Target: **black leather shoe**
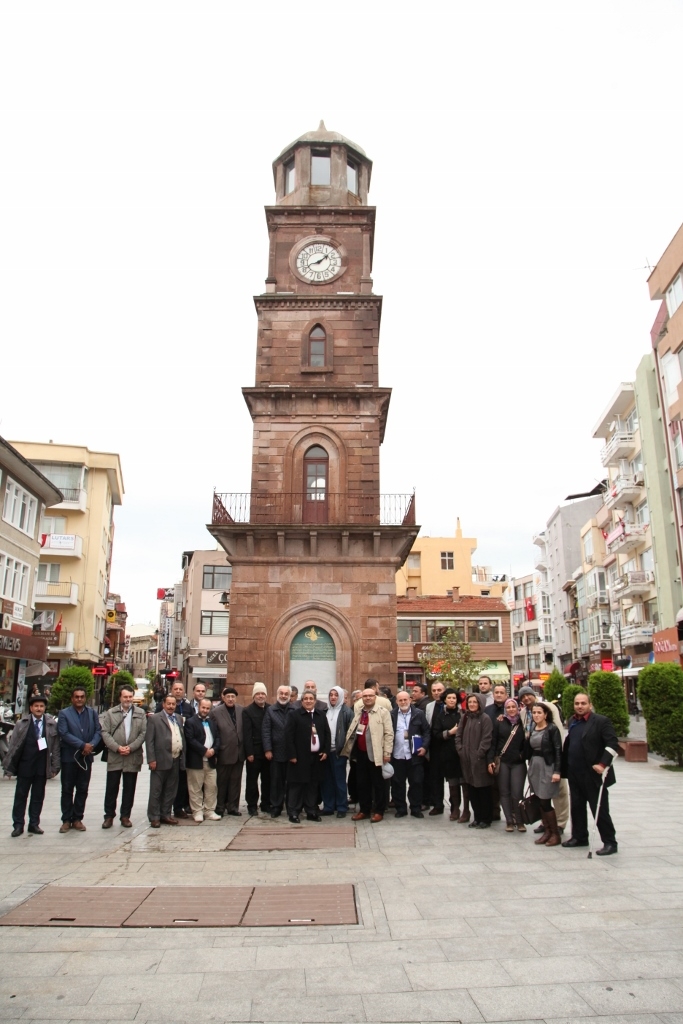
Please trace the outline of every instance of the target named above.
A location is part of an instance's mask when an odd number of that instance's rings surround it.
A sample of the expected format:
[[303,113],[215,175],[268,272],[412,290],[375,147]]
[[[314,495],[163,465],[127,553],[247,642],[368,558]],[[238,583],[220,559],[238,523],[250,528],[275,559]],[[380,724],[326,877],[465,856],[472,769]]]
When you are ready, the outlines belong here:
[[395,816],[397,818],[401,818],[407,816],[407,810],[397,810]]
[[411,816],[415,817],[416,818],[424,818],[424,815],[422,811],[411,811]]
[[536,834],[544,833],[545,829],[545,825],[541,824],[532,831]]
[[468,828],[472,829],[474,828],[478,828],[480,823],[477,821],[473,821],[469,823]]
[[290,822],[294,824],[300,824],[300,819],[298,815],[289,815],[288,817]]
[[606,856],[618,853],[618,847],[617,843],[606,842],[602,848],[596,851],[596,856]]
[[253,816],[257,816],[258,812],[256,807],[248,807],[247,809],[248,815]]
[[274,810],[270,812],[271,819],[272,818],[276,818],[280,816],[282,812],[281,810]]
[[566,848],[585,847],[589,847],[589,840],[578,840],[573,837],[563,842],[562,846]]
[[28,833],[40,835],[44,834],[44,831],[37,825],[33,825],[29,824],[28,829],[27,828]]
[[320,814],[310,815],[312,814],[307,814],[306,816],[306,820],[311,821],[319,822],[323,819],[322,818]]
[[334,815],[334,811],[332,810],[324,810],[320,812],[321,816],[330,816]]
[[13,837],[17,837],[24,833],[24,829],[22,825],[21,827],[17,827],[12,831],[11,836]]
[[242,816],[242,812],[238,810],[230,810],[226,813],[231,816]]
[[339,811],[335,814],[338,819],[342,819],[346,817],[347,812]]

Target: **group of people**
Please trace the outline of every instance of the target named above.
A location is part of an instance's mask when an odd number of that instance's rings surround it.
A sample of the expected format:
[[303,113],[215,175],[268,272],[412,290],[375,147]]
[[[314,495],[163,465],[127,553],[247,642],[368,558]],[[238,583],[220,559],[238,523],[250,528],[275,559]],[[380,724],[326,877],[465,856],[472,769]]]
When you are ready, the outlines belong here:
[[[107,763],[103,828],[113,827],[120,790],[120,824],[131,828],[131,815],[144,749],[151,775],[147,813],[151,828],[178,824],[179,818],[216,821],[225,815],[242,816],[239,807],[245,763],[247,811],[251,816],[263,812],[277,819],[285,810],[291,822],[319,821],[325,816],[347,817],[350,802],[356,805],[353,820],[382,821],[389,807],[397,818],[443,815],[448,787],[451,821],[484,830],[504,817],[506,832],[526,832],[522,807],[526,785],[541,809],[538,845],[574,847],[589,845],[587,804],[592,809],[603,844],[598,855],[615,854],[618,848],[606,790],[613,782],[617,738],[609,719],[593,711],[587,694],[576,694],[573,715],[565,729],[555,705],[541,701],[531,687],[521,687],[517,700],[484,675],[474,693],[465,695],[436,681],[430,691],[423,682],[393,695],[371,678],[346,701],[345,690],[334,685],[323,702],[313,681],[306,682],[299,700],[289,686],[280,686],[271,705],[263,682],[254,683],[250,705],[238,705],[236,689],[227,685],[215,705],[199,682],[188,701],[183,684],[177,681],[149,715],[133,704],[134,688],[122,685],[118,704],[99,716],[88,706],[85,689],[75,687],[70,706],[51,717],[40,694],[31,694],[28,711],[14,729],[4,764],[5,773],[17,777],[13,814],[13,837],[23,834],[28,801],[28,832],[41,835],[40,819],[47,781],[61,771],[61,832],[86,830],[83,820],[94,758],[101,750]],[[561,842],[571,809],[572,836]]]

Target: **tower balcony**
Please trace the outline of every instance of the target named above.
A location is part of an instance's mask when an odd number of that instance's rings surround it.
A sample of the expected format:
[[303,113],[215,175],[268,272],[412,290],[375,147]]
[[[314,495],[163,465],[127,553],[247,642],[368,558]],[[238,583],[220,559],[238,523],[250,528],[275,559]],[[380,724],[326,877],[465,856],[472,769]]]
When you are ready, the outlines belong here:
[[633,455],[636,446],[634,437],[632,432],[623,429],[619,429],[614,432],[612,436],[600,453],[602,465],[606,467],[618,465],[621,460],[627,459]]
[[315,492],[309,495],[301,492],[291,493],[220,493],[214,492],[211,525],[229,527],[238,524],[257,526],[297,526],[312,527],[329,525],[370,526],[414,526],[416,522],[415,513],[415,494],[393,494],[389,495]]
[[625,573],[616,580],[613,586],[614,595],[619,598],[648,593],[655,582],[654,572],[650,570],[633,570]]
[[605,540],[606,547],[608,554],[616,554],[625,552],[637,547],[645,541],[649,524],[644,524],[620,522],[616,528],[608,534]]
[[626,476],[618,475],[611,483],[605,494],[605,506],[609,509],[623,509],[626,504],[630,504],[638,500],[642,493],[642,481],[633,476],[627,475]]

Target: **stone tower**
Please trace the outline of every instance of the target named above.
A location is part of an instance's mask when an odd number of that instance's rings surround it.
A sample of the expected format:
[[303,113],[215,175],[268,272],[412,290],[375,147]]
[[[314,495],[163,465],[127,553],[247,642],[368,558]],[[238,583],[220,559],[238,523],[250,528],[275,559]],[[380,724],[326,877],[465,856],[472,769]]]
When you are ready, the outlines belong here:
[[376,210],[367,204],[372,166],[363,149],[321,124],[317,131],[306,133],[285,149],[273,164],[276,204],[265,208],[269,237],[268,273],[265,292],[255,297],[258,322],[255,386],[242,389],[253,423],[252,480],[249,494],[215,494],[210,531],[226,552],[233,569],[229,608],[228,682],[249,698],[253,681],[264,680],[272,697],[281,683],[314,679],[323,695],[334,682],[350,691],[372,675],[383,684],[397,684],[395,572],[403,563],[418,532],[413,495],[380,495],[379,447],[383,439],[391,391],[378,385],[378,349],[382,298],[372,293],[372,261]]

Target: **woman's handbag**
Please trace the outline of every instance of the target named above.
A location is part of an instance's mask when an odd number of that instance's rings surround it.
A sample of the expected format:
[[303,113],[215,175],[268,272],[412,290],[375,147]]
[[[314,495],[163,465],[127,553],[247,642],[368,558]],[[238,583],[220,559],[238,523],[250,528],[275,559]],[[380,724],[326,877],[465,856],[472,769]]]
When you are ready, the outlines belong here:
[[499,773],[502,756],[508,748],[515,734],[519,727],[519,722],[512,730],[504,746],[501,751],[501,754],[496,756],[494,759],[493,775],[498,775]]
[[530,792],[519,802],[518,806],[519,810],[519,816],[522,822],[527,825],[533,825],[542,818],[542,811],[540,799],[534,794]]

